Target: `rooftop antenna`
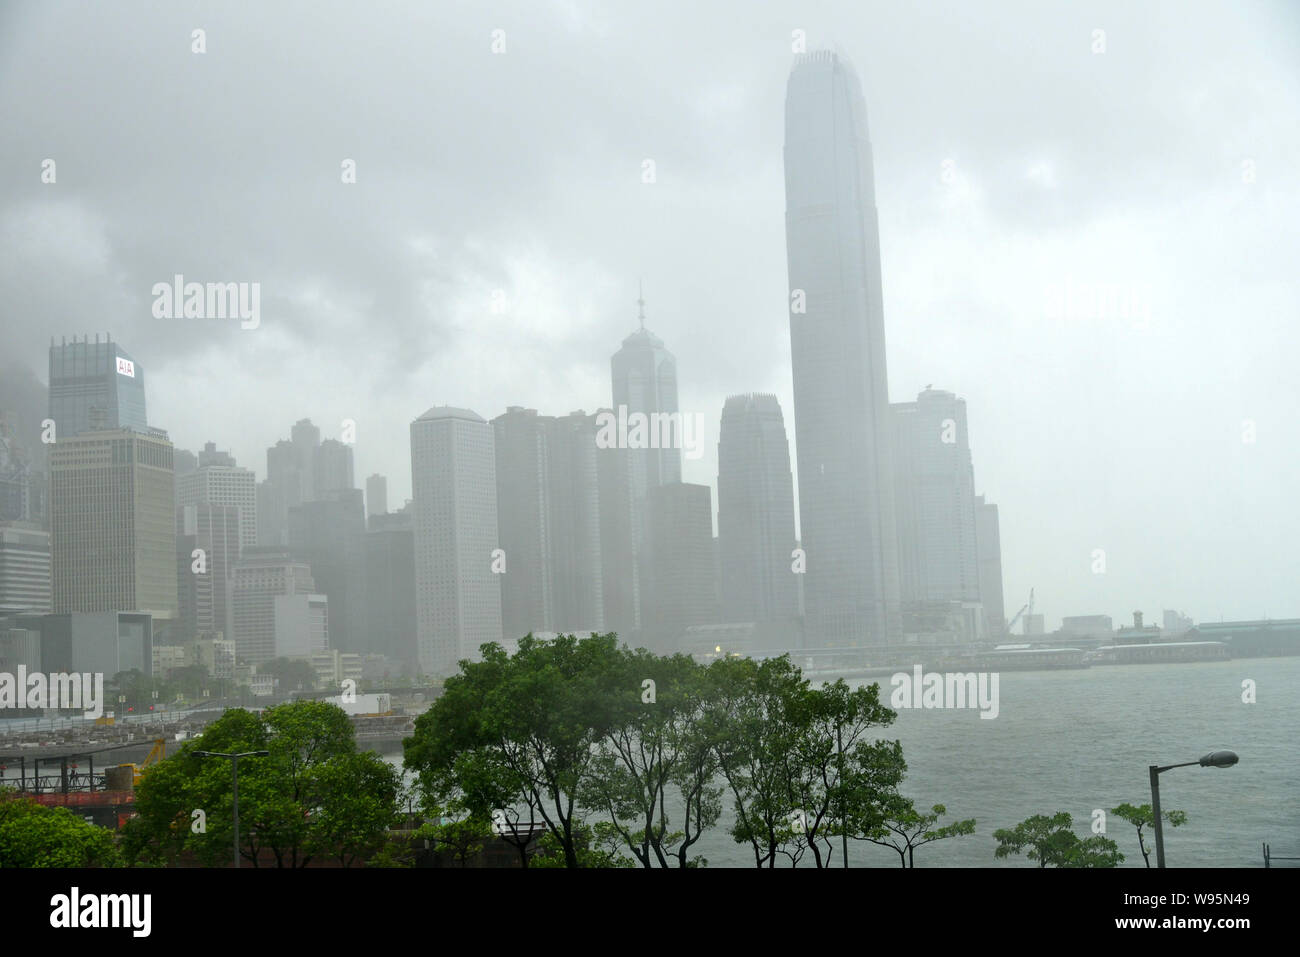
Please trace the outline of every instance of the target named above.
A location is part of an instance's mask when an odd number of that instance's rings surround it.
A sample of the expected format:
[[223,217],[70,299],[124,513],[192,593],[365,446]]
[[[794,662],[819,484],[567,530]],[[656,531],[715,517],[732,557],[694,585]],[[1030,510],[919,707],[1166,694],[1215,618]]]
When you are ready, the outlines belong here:
[[643,295],[642,281],[638,279],[638,313],[641,332],[645,330],[645,319],[644,308],[645,302]]

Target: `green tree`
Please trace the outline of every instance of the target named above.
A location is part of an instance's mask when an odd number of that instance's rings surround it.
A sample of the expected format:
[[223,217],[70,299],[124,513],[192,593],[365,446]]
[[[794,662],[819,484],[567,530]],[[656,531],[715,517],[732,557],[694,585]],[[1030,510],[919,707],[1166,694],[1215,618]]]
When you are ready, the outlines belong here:
[[1072,819],[1068,812],[1060,812],[1050,817],[1043,815],[1035,815],[1021,822],[1011,829],[998,829],[993,836],[999,843],[994,856],[999,859],[1025,851],[1028,859],[1038,861],[1041,869],[1051,865],[1058,866],[1063,860],[1072,838],[1077,839],[1071,830]]
[[[626,846],[625,839],[610,822],[601,822],[591,825],[581,822],[574,827],[574,846],[579,868],[633,868],[639,866],[637,861],[621,853],[621,848]],[[554,868],[569,866],[566,862],[566,854],[553,832],[548,831],[541,837],[533,867]]]
[[121,866],[122,860],[115,843],[112,831],[89,823],[65,808],[44,806],[32,799],[0,788],[0,867],[31,868],[70,867],[80,868]]
[[[461,661],[461,673],[446,680],[443,693],[416,721],[414,736],[404,742],[406,767],[416,772],[428,805],[439,805],[456,799],[477,816],[524,807],[540,816],[568,867],[579,867],[577,810],[585,805],[581,792],[600,743],[613,721],[618,697],[630,690],[618,686],[616,636],[597,635],[582,641],[569,634],[547,642],[525,635],[514,657],[494,642],[481,646],[481,662]],[[487,774],[466,787],[459,773],[469,767]],[[481,803],[507,792],[511,798],[493,808]]]
[[177,694],[183,695],[188,702],[192,703],[201,698],[203,689],[209,685],[210,679],[206,668],[202,665],[195,664],[182,667],[172,671],[169,681],[169,690],[173,700]]
[[868,741],[867,729],[892,723],[895,713],[878,701],[878,685],[851,689],[842,681],[813,689],[787,656],[758,662],[748,659],[721,659],[709,667],[710,688],[706,723],[721,775],[731,795],[736,818],[731,830],[734,841],[751,844],[756,867],[773,868],[778,854],[786,856],[795,867],[809,850],[818,868],[831,865],[833,858],[833,837],[852,832],[869,807],[895,788],[906,769],[898,742]]
[[316,674],[310,662],[304,659],[279,657],[258,666],[258,674],[270,675],[278,680],[280,691],[312,691],[316,685]]
[[[1153,808],[1149,803],[1137,806],[1128,803],[1124,803],[1108,811],[1135,826],[1139,843],[1139,847],[1148,868],[1150,867],[1150,851],[1145,844],[1143,836],[1143,828],[1154,828]],[[1162,820],[1172,827],[1178,827],[1187,822],[1187,813],[1180,810],[1162,811]]]
[[799,730],[790,712],[789,703],[803,681],[786,657],[758,662],[748,658],[722,658],[708,668],[710,684],[705,728],[718,762],[718,768],[730,794],[735,818],[730,830],[734,842],[750,844],[756,867],[772,868],[781,849],[796,840],[794,824],[799,810],[791,805],[785,774],[785,755],[795,750]]
[[133,859],[147,863],[172,861],[186,850],[211,867],[227,861],[233,841],[232,773],[229,760],[198,757],[196,750],[226,753],[269,750],[269,756],[241,760],[239,770],[240,856],[258,867],[263,850],[269,851],[279,867],[304,867],[317,856],[329,856],[347,866],[379,853],[398,816],[399,773],[375,754],[357,751],[350,720],[340,708],[320,701],[300,701],[271,708],[259,715],[231,708],[198,738],[184,744],[178,753],[146,772],[136,795],[137,814],[125,829],[124,847]]
[[975,833],[976,819],[966,819],[935,828],[937,821],[946,814],[946,807],[941,804],[934,805],[929,812],[918,811],[911,799],[895,794],[886,799],[878,818],[869,821],[864,833],[853,835],[876,844],[894,849],[900,856],[900,865],[905,868],[914,866],[914,850],[931,842]]
[[456,819],[445,819],[436,815],[416,830],[416,837],[428,839],[436,844],[440,850],[448,850],[459,867],[466,867],[469,861],[482,852],[493,836],[492,821],[481,816],[470,815]]
[[[678,868],[701,864],[688,853],[704,831],[715,824],[721,810],[721,789],[713,783],[717,762],[703,727],[705,682],[702,667],[687,656],[660,657],[644,650],[615,650],[607,664],[617,676],[612,683],[620,689],[613,702],[614,710],[587,774],[583,791],[584,808],[606,812],[610,827],[643,867],[669,867],[673,858]],[[669,791],[684,809],[680,828],[675,830],[666,808]]]
[[789,805],[802,811],[802,835],[795,827],[795,839],[811,851],[817,868],[832,866],[835,837],[853,834],[851,819],[867,814],[898,786],[906,770],[900,743],[866,739],[869,728],[891,725],[897,714],[879,701],[877,684],[851,689],[843,679],[813,689],[805,680],[797,688],[790,713],[796,730],[795,747],[784,755]]
[[1053,816],[1035,815],[1018,824],[1014,828],[996,830],[993,836],[999,843],[994,856],[1000,859],[1024,851],[1029,859],[1038,861],[1040,867],[1113,867],[1124,860],[1115,842],[1099,835],[1082,840],[1072,832],[1072,816],[1067,812],[1059,812]]
[[1069,845],[1065,853],[1063,862],[1058,866],[1072,868],[1112,868],[1123,862],[1125,858],[1119,851],[1116,842],[1101,835],[1094,835],[1081,840],[1076,837],[1074,842]]

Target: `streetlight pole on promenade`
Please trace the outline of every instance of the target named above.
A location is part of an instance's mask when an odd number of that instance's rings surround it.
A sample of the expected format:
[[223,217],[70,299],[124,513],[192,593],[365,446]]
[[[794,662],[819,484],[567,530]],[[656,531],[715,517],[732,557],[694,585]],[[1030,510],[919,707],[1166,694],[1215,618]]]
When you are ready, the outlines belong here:
[[239,833],[238,797],[238,759],[256,756],[267,756],[270,751],[264,750],[239,753],[224,753],[204,751],[197,751],[193,753],[200,757],[218,757],[230,759],[232,763],[233,828],[234,832],[234,868],[240,868]]
[[1165,766],[1149,765],[1149,773],[1152,796],[1152,804],[1157,860],[1157,868],[1165,868],[1165,863],[1159,789],[1159,774],[1173,768],[1196,765],[1203,767],[1215,767],[1226,768],[1238,763],[1240,757],[1234,752],[1229,750],[1213,751],[1196,761]]

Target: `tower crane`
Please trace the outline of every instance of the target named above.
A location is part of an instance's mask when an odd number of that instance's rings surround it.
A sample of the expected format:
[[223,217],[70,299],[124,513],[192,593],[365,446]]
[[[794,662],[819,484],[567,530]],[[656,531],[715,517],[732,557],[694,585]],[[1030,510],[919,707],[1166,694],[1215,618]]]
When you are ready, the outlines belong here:
[[1033,615],[1034,601],[1034,590],[1031,586],[1031,590],[1028,602],[1016,613],[1006,626],[1006,633],[1010,634],[1014,626],[1027,611],[1029,615]]

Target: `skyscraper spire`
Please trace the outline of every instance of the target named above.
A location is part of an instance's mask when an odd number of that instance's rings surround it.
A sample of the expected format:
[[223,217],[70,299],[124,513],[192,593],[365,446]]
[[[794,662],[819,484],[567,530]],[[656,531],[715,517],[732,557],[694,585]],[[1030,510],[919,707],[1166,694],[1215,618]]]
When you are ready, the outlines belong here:
[[638,279],[638,315],[640,328],[643,332],[645,329],[645,315],[644,308],[645,302],[643,295],[642,281]]

